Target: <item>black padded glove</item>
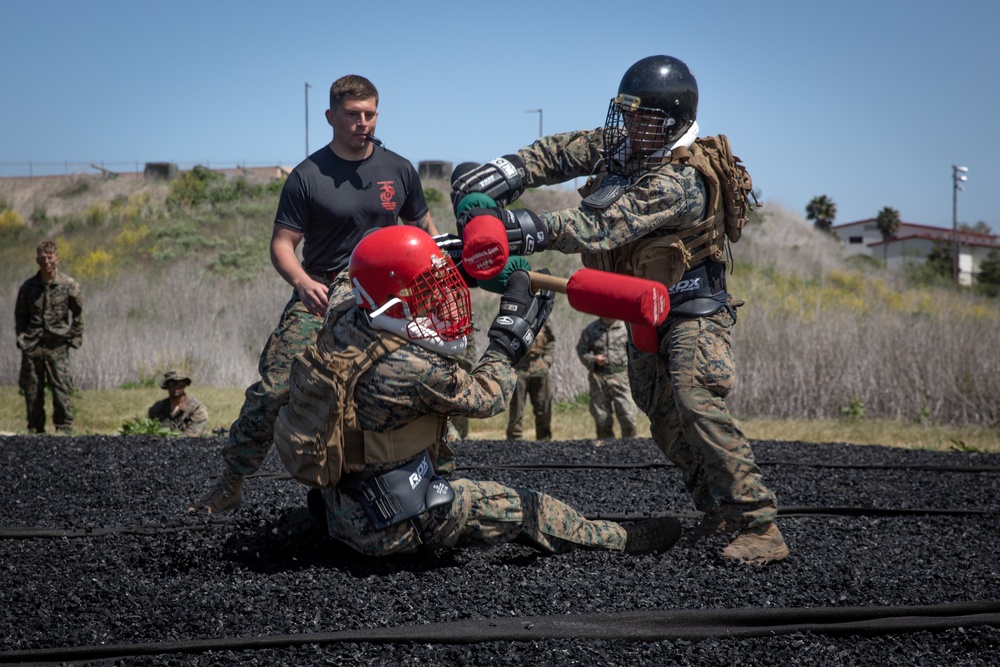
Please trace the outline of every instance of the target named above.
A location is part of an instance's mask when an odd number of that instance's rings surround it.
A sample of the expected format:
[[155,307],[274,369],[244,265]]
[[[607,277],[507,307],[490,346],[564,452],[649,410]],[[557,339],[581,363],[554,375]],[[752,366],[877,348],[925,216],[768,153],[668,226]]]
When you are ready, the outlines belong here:
[[488,332],[488,336],[491,340],[491,346],[497,345],[509,355],[512,365],[517,364],[529,350],[538,332],[542,327],[551,312],[554,300],[552,291],[544,290],[537,295],[532,295],[529,276],[526,271],[516,270],[509,276],[506,289],[500,301],[499,311]]
[[451,234],[440,234],[432,237],[438,247],[450,257],[464,280],[469,287],[477,287],[478,281],[467,273],[465,269],[462,256],[463,248],[463,243],[461,237]]
[[528,255],[545,250],[548,246],[549,236],[548,229],[538,216],[530,210],[524,208],[510,209],[496,208],[474,208],[464,212],[459,216],[457,221],[459,236],[464,236],[464,226],[473,218],[483,216],[493,216],[502,222],[506,231],[510,255]]
[[491,197],[501,208],[515,202],[525,189],[527,180],[525,162],[515,154],[509,154],[491,161],[482,165],[474,166],[469,163],[464,163],[452,173],[452,192],[451,196],[453,208],[457,209],[459,204],[465,196],[471,193],[481,193]]

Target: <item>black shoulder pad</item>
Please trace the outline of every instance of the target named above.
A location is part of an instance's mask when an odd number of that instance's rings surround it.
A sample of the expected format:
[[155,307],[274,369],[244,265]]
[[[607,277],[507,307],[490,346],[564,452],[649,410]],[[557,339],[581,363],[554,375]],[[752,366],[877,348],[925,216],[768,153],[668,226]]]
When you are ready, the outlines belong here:
[[605,178],[600,187],[582,201],[582,205],[595,210],[604,210],[620,198],[631,184],[631,180],[624,176],[613,174],[609,174]]

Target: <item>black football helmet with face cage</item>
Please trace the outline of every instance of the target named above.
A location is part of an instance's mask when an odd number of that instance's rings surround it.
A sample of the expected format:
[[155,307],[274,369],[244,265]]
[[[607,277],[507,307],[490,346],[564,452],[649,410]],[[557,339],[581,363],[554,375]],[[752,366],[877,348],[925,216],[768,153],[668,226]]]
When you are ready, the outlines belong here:
[[658,55],[641,59],[627,70],[620,83],[617,96],[611,100],[604,130],[604,149],[609,172],[628,177],[636,175],[648,168],[651,160],[659,157],[663,148],[669,146],[690,129],[697,116],[698,92],[696,79],[682,60],[669,56]]

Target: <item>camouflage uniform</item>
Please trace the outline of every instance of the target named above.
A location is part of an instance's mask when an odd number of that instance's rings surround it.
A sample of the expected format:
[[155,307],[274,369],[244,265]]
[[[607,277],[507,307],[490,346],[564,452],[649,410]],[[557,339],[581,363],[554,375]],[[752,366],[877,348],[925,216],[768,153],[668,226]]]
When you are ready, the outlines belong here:
[[[471,374],[461,368],[456,359],[443,356],[411,343],[382,358],[359,379],[355,392],[358,419],[364,429],[379,432],[399,428],[426,414],[487,418],[503,411],[513,391],[516,379],[506,354],[493,348],[487,350]],[[608,521],[590,521],[562,502],[533,490],[505,486],[495,482],[458,479],[450,481],[457,497],[451,504],[418,515],[424,532],[424,546],[432,548],[478,546],[515,541],[525,543],[547,553],[560,553],[576,547],[624,551],[627,534],[621,525]],[[377,532],[371,525],[360,503],[349,490],[351,475],[345,476],[337,488],[324,490],[329,534],[365,554],[380,555],[414,551],[422,545],[414,527],[405,522]],[[375,336],[360,309],[354,309],[320,334],[319,347],[341,349],[353,345],[366,350]],[[358,476],[364,479],[400,466],[406,461],[379,466],[370,465]],[[435,469],[440,473],[452,468],[453,461],[435,461]]]
[[[731,529],[760,527],[776,518],[777,499],[765,485],[746,437],[724,402],[736,379],[730,335],[739,301],[734,301],[710,317],[683,318],[672,315],[660,329],[659,353],[644,353],[629,343],[629,377],[635,402],[651,420],[651,435],[664,454],[682,470],[697,509],[719,515]],[[702,220],[706,207],[706,188],[702,175],[689,165],[661,163],[635,180],[620,198],[605,209],[596,211],[583,207],[538,214],[550,233],[549,248],[566,253],[580,253],[601,260],[602,254],[639,238],[676,234]],[[517,153],[526,162],[528,187],[561,183],[591,174],[602,155],[602,128],[546,136]],[[597,189],[588,182],[587,193]]]
[[515,367],[517,382],[513,397],[510,402],[509,417],[506,434],[508,439],[520,439],[523,434],[523,422],[526,402],[529,397],[534,413],[536,440],[548,440],[552,438],[551,426],[552,406],[553,402],[549,371],[552,365],[555,345],[555,333],[548,322],[542,328],[528,352]]
[[[270,449],[273,439],[274,422],[281,407],[288,402],[289,386],[289,372],[296,355],[301,353],[306,346],[314,342],[324,320],[310,313],[294,292],[291,300],[286,304],[277,327],[271,334],[259,358],[258,369],[261,379],[247,388],[244,401],[238,419],[231,425],[228,444],[223,448],[223,455],[230,468],[242,474],[251,474],[259,468]],[[337,314],[354,303],[346,268],[330,283],[328,308],[326,319],[335,321]]]
[[155,402],[148,410],[148,418],[159,421],[162,426],[181,432],[184,436],[199,436],[204,435],[209,417],[207,407],[195,397],[187,395],[185,402],[177,413],[173,414],[169,398]]
[[49,386],[53,399],[53,421],[57,431],[72,431],[74,417],[71,400],[74,384],[69,364],[69,348],[78,349],[82,343],[84,324],[82,312],[83,302],[81,289],[74,279],[56,270],[53,280],[47,283],[42,280],[40,272],[23,283],[18,292],[15,308],[15,324],[18,348],[23,352],[18,386],[24,393],[27,410],[27,428],[29,432],[45,433],[45,385]]
[[[614,413],[617,412],[623,438],[636,436],[636,416],[637,408],[632,398],[627,372],[628,358],[628,333],[623,321],[615,320],[609,324],[598,318],[583,330],[577,344],[577,353],[582,363],[587,367],[590,393],[589,407],[596,424],[597,438],[614,438]],[[603,365],[596,364],[594,358],[603,354],[607,359]]]
[[[449,442],[454,442],[467,439],[469,432],[469,421],[468,417],[456,417],[449,418],[448,427],[448,438]],[[474,336],[474,334],[469,334],[467,338],[467,344],[465,350],[457,359],[459,366],[468,373],[471,373],[478,360],[478,356]]]
[[[342,159],[328,146],[323,146],[294,168],[283,187],[274,222],[276,229],[285,229],[302,235],[302,267],[314,280],[330,285],[328,314],[345,304],[353,304],[346,268],[352,249],[367,230],[408,221],[415,225],[427,215],[428,209],[417,172],[407,160],[387,149],[374,150],[368,159],[356,162]],[[273,442],[274,422],[280,409],[288,400],[288,376],[294,357],[314,342],[324,319],[310,313],[294,291],[277,326],[266,343],[259,360],[260,380],[247,388],[240,415],[230,428],[229,439],[223,451],[227,472],[244,475],[257,471]]]

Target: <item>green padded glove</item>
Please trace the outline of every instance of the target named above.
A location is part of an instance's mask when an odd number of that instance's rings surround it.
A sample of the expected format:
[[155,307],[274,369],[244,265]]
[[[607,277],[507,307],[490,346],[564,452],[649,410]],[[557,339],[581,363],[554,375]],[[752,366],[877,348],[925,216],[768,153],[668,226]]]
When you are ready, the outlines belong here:
[[[495,277],[485,280],[478,280],[478,286],[482,289],[499,294],[503,294],[506,290],[508,279],[513,272],[519,270],[531,271],[531,267],[528,261],[522,256],[511,256],[502,270]],[[469,194],[466,198],[474,196]]]
[[498,206],[492,198],[485,194],[481,193],[470,193],[462,198],[455,210],[456,219],[463,213],[474,208],[494,208]]

